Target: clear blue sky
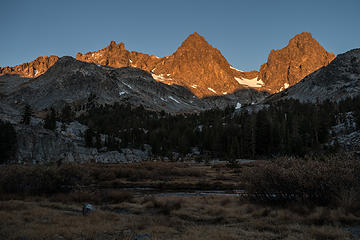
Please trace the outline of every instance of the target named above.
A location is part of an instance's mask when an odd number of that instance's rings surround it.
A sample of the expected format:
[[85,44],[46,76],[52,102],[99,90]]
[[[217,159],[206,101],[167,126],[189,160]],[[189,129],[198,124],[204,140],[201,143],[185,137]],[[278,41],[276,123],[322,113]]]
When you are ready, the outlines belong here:
[[360,46],[360,0],[304,0],[300,1],[286,0],[265,0],[261,1],[221,0],[216,1],[208,0],[154,0],[150,1],[142,0],[133,1],[81,0],[31,0],[2,0],[0,6],[0,21],[1,25],[0,44],[0,66],[11,66],[34,60],[37,56],[52,55],[62,56],[66,55],[75,56],[77,52],[86,52],[100,49],[108,45],[111,40],[118,42],[124,42],[127,49],[161,56],[167,56],[174,52],[184,39],[190,34],[195,31],[204,36],[207,41],[222,52],[225,57],[233,66],[243,70],[257,70],[266,60],[271,49],[278,49],[286,46],[290,38],[298,33],[306,31],[311,33],[327,50],[338,54]]

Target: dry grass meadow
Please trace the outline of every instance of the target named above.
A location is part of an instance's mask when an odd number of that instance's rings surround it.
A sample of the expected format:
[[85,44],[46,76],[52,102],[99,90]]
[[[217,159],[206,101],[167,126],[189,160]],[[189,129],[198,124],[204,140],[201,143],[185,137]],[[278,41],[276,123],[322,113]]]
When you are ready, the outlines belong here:
[[203,196],[199,197],[141,197],[118,203],[111,204],[95,205],[96,210],[88,216],[82,216],[81,209],[81,204],[54,202],[44,199],[11,200],[0,202],[0,239],[132,239],[139,234],[150,233],[152,239],[259,239],[356,239],[349,229],[356,226],[360,226],[360,217],[340,209],[331,209],[324,207],[318,207],[312,208],[291,206],[285,207],[273,207],[243,202],[235,197],[213,196]]
[[[321,240],[334,239],[359,239],[360,226],[359,179],[358,162],[352,159],[336,156],[325,159],[312,160],[306,159],[285,159],[268,162],[263,161],[234,167],[221,163],[209,165],[203,164],[152,162],[131,164],[99,165],[93,164],[83,165],[77,164],[29,166],[0,166],[0,239],[127,239],[132,240],[140,234],[150,234],[152,239],[262,239],[316,239]],[[136,194],[125,187],[147,187],[156,188],[158,192],[174,191],[246,189],[249,195],[155,195],[151,193]],[[88,216],[82,216],[82,205],[87,202],[93,204],[96,209]]]

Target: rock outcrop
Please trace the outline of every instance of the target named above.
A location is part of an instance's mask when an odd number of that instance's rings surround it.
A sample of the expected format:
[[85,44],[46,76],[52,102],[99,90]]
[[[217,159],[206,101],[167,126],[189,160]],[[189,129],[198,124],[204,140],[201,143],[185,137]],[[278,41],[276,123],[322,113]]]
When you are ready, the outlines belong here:
[[56,56],[51,55],[53,56],[41,56],[37,58],[33,61],[12,67],[0,67],[0,75],[9,74],[16,74],[22,77],[28,78],[32,78],[37,77],[41,75],[47,71],[59,58]]
[[89,162],[110,163],[133,162],[139,162],[145,160],[150,156],[151,152],[147,150],[145,151],[137,149],[121,149],[121,151],[116,151],[100,152],[95,148],[86,148],[83,135],[87,127],[76,122],[73,122],[67,125],[65,131],[61,130],[60,122],[55,132],[50,130],[44,129],[38,119],[33,119],[34,124],[29,126],[20,124],[16,124],[17,140],[17,151],[15,161],[18,163],[26,164],[45,163],[61,161],[64,162]]
[[297,35],[289,41],[289,45],[284,48],[279,50],[271,50],[267,63],[261,65],[259,77],[264,82],[266,90],[272,93],[275,93],[283,90],[297,83],[305,77],[320,68],[328,65],[335,57],[334,53],[329,53],[314,39],[310,33],[305,32]]

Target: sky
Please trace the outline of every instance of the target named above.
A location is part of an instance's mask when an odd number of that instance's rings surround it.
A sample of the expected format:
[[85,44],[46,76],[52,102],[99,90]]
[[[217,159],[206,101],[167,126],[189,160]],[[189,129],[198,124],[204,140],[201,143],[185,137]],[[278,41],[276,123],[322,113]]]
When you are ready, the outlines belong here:
[[0,66],[13,66],[34,60],[38,56],[56,55],[61,56],[75,56],[78,51],[84,53],[98,50],[107,46],[111,40],[124,43],[127,49],[161,57],[171,55],[191,33],[196,32],[203,36],[211,45],[219,50],[232,66],[245,71],[258,70],[261,64],[265,63],[271,50],[285,47],[291,38],[300,32],[310,32],[313,36],[327,51],[339,54],[360,47],[360,0],[304,0],[300,1],[288,0],[183,0],[135,0],[112,0],[63,0],[59,1],[43,0],[0,0]]

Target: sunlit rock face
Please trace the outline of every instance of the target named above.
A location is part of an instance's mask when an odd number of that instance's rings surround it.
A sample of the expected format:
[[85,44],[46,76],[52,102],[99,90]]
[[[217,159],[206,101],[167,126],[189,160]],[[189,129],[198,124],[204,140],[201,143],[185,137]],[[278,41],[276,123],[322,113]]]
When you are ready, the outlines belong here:
[[304,102],[311,102],[315,103],[327,100],[334,101],[339,101],[351,97],[357,97],[360,93],[360,49],[353,49],[353,50],[340,54],[328,65],[308,75],[298,83],[282,92],[272,96],[268,100],[290,99],[289,98],[297,99]]
[[310,34],[305,32],[297,35],[289,41],[289,45],[284,48],[279,50],[272,50],[268,58],[268,62],[262,65],[260,69],[259,79],[260,77],[265,85],[265,89],[271,93],[275,93],[283,90],[297,83],[311,73],[327,65],[335,58],[335,54],[327,52]]
[[9,74],[16,74],[22,77],[31,78],[37,77],[44,73],[58,60],[58,56],[40,56],[33,61],[12,67],[0,67],[0,75]]

